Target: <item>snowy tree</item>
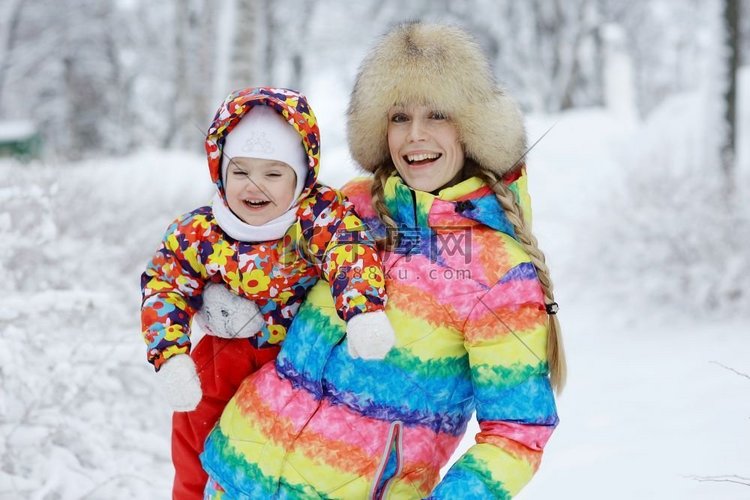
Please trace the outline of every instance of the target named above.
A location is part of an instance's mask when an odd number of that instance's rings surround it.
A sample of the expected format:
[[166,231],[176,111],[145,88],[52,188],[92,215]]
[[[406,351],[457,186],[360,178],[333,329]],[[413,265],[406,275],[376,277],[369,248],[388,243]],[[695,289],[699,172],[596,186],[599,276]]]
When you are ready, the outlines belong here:
[[[705,58],[711,58],[707,10],[712,2],[659,0],[624,3],[618,0],[535,0],[528,2],[493,0],[406,2],[387,0],[350,3],[339,0],[233,0],[218,4],[205,0],[175,0],[155,4],[140,0],[99,3],[87,0],[44,3],[21,0],[7,0],[0,9],[0,119],[31,118],[43,131],[48,149],[72,158],[100,154],[120,154],[148,146],[200,149],[201,137],[219,101],[236,88],[261,84],[304,88],[328,78],[348,87],[367,47],[393,24],[411,20],[449,22],[463,26],[475,36],[490,57],[499,80],[518,98],[525,110],[550,112],[585,106],[599,106],[605,102],[604,70],[609,64],[603,26],[619,27],[622,31],[618,61],[631,60],[637,106],[643,118],[669,96],[701,86]],[[738,15],[740,32],[748,32],[748,19]]]
[[223,85],[224,95],[234,90],[245,87],[265,84],[268,74],[266,57],[270,34],[267,26],[268,12],[272,7],[268,0],[232,0],[227,2],[222,13],[222,22],[219,29],[226,41],[222,46],[222,64],[226,65],[226,76]]
[[492,62],[499,80],[513,92],[527,110],[542,111],[556,111],[577,106],[588,106],[602,103],[602,48],[598,29],[601,22],[596,2],[589,0],[516,2],[505,0],[476,0],[469,2],[452,2],[444,0],[431,2],[412,2],[406,3],[387,0],[372,4],[366,18],[372,21],[365,27],[361,26],[357,38],[365,36],[370,25],[381,26],[371,36],[381,33],[389,26],[399,22],[421,20],[453,23],[463,27],[475,36]]
[[4,116],[3,109],[3,100],[6,83],[13,59],[16,55],[15,50],[19,42],[19,28],[22,11],[26,0],[16,0],[6,5],[6,10],[7,18],[4,24],[6,34],[1,48],[0,57],[0,117]]
[[729,52],[727,64],[727,85],[723,96],[725,108],[726,134],[721,149],[721,159],[723,171],[728,186],[732,191],[735,180],[736,160],[737,101],[737,85],[740,55],[740,41],[739,20],[741,16],[740,0],[723,0],[723,18],[727,35],[727,47]]
[[50,149],[72,159],[102,152],[121,153],[132,147],[131,134],[133,123],[129,99],[135,82],[136,65],[129,53],[128,27],[132,25],[122,11],[112,4],[86,0],[49,3],[17,1],[8,22],[10,27],[2,61],[1,89],[2,119],[32,119],[41,130]]
[[633,124],[637,117],[637,97],[635,93],[635,86],[632,59],[627,49],[624,32],[620,25],[610,24],[601,27],[601,31],[604,49],[603,85],[604,103],[611,112],[629,124]]
[[743,15],[739,16],[740,42],[740,61],[742,65],[750,64],[750,15],[747,14],[750,12],[750,2],[747,0],[740,0],[739,5],[740,10]]
[[[645,116],[628,142],[633,145],[620,155],[625,179],[604,209],[612,212],[601,220],[600,239],[607,245],[616,240],[629,250],[623,253],[609,253],[601,247],[598,252],[606,268],[622,274],[612,281],[625,284],[624,296],[631,300],[642,297],[648,300],[676,304],[693,314],[726,314],[750,305],[750,291],[744,278],[750,271],[750,259],[745,249],[750,237],[750,212],[745,204],[739,203],[748,189],[726,174],[723,153],[729,128],[727,120],[727,97],[730,75],[730,52],[727,46],[721,0],[693,3],[691,12],[684,3],[660,2],[633,5],[633,10],[619,13],[634,55],[641,110]],[[694,29],[691,35],[666,20],[679,17]],[[643,278],[627,284],[633,273]],[[660,20],[661,33],[653,23],[654,17]],[[642,23],[638,31],[633,23],[637,18]],[[647,40],[653,45],[647,51]]]
[[[306,82],[318,72],[317,59],[324,55],[325,48],[316,53],[315,30],[312,21],[322,2],[312,0],[278,0],[273,3],[273,8],[266,9],[265,23],[268,34],[268,42],[265,47],[266,85],[303,89]],[[326,19],[323,25],[317,28],[321,32],[327,29],[331,29],[330,20]]]
[[[516,15],[522,18],[528,16],[532,39],[527,49],[530,53],[525,66],[520,67],[533,74],[532,78],[538,88],[544,89],[542,105],[538,110],[553,112],[571,108],[575,106],[602,104],[601,43],[598,31],[599,17],[596,11],[596,4],[588,0],[578,0],[574,2],[548,1],[539,0],[535,2],[521,4],[517,3],[510,4],[510,8],[520,10]],[[515,51],[525,52],[522,47],[515,46]],[[508,68],[508,73],[512,72],[514,68]]]

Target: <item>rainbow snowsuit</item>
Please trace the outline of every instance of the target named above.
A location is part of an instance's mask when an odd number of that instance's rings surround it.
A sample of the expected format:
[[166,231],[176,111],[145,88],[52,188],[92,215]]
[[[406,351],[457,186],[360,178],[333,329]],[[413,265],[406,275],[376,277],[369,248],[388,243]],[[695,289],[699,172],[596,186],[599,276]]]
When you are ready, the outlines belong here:
[[[344,323],[335,315],[332,295],[326,283],[315,285],[298,313],[275,364],[270,363],[244,381],[207,440],[201,460],[210,477],[207,496],[228,499],[281,498],[379,498],[402,499],[511,498],[530,480],[540,464],[543,448],[558,422],[546,361],[547,315],[537,274],[491,190],[475,177],[434,195],[412,190],[395,175],[386,183],[385,202],[404,235],[396,251],[382,252],[389,300],[385,310],[396,332],[397,344],[382,362],[353,359],[347,354]],[[368,180],[352,182],[344,191],[377,236],[385,234],[371,206]],[[475,442],[440,481],[439,472],[454,452],[474,411],[481,426]],[[508,181],[529,215],[525,175]]]
[[221,173],[221,152],[226,135],[253,106],[266,105],[276,110],[299,132],[309,160],[309,168],[297,214],[298,219],[280,240],[261,242],[240,242],[225,234],[215,220],[210,206],[201,207],[178,218],[167,230],[160,248],[149,263],[141,278],[142,292],[142,332],[148,347],[148,359],[158,369],[170,356],[190,352],[190,320],[202,303],[201,292],[209,281],[223,282],[235,293],[256,302],[266,322],[262,333],[248,340],[257,348],[279,344],[284,339],[293,317],[310,288],[322,277],[331,285],[335,299],[335,311],[344,322],[359,313],[383,310],[385,300],[382,267],[372,238],[348,201],[340,192],[317,183],[319,163],[319,132],[316,119],[302,95],[286,89],[256,88],[238,91],[227,98],[215,116],[206,140],[210,175],[223,200],[225,196]]

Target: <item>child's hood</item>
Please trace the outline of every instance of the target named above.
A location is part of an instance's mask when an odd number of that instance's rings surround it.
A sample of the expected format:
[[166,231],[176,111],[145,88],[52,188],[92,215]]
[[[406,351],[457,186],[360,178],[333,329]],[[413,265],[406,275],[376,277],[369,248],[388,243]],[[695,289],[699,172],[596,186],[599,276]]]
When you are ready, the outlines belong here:
[[208,132],[205,143],[210,174],[222,199],[226,199],[221,173],[222,153],[226,137],[246,113],[255,106],[269,106],[277,112],[299,133],[308,158],[308,173],[298,201],[308,197],[317,181],[320,152],[320,136],[316,118],[305,97],[298,92],[287,89],[263,87],[254,87],[236,91],[229,95],[218,109]]

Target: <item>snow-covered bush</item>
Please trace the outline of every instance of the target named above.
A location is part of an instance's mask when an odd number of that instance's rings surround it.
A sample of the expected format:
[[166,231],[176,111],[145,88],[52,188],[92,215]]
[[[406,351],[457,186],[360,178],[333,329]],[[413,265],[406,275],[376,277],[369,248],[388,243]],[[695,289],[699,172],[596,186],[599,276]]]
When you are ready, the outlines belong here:
[[46,279],[38,273],[51,261],[45,256],[44,248],[57,236],[57,228],[52,216],[51,197],[54,186],[54,179],[49,172],[38,172],[36,178],[30,182],[29,176],[24,174],[19,168],[5,168],[2,175],[3,183],[0,187],[0,205],[3,209],[0,213],[0,238],[3,242],[1,249],[0,272],[3,278],[0,282],[0,289],[6,297],[10,291],[41,287],[45,287]]
[[139,275],[149,257],[158,247],[164,229],[178,215],[207,201],[212,190],[203,158],[197,156],[159,153],[138,155],[121,160],[68,165],[0,165],[0,273],[0,367],[0,498],[166,498],[170,490],[169,440],[170,412],[153,390],[153,371],[145,360],[145,347],[139,336]]
[[628,142],[627,151],[621,156],[626,181],[618,186],[593,223],[600,243],[593,248],[596,260],[607,273],[611,288],[617,298],[632,304],[654,302],[691,314],[715,313],[728,314],[747,310],[750,305],[750,255],[745,247],[750,239],[750,206],[739,201],[746,198],[748,190],[742,179],[730,187],[725,180],[718,157],[711,157],[711,143],[706,139],[715,133],[707,128],[704,114],[705,98],[698,93],[676,96],[667,100],[641,127]]

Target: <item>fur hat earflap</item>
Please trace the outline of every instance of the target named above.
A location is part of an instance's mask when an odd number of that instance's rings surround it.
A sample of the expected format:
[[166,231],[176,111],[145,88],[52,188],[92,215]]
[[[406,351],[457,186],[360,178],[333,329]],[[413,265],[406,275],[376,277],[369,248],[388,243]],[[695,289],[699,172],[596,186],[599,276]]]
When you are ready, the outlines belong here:
[[349,144],[353,158],[363,169],[372,172],[390,158],[387,140],[388,110],[395,105],[426,105],[442,113],[455,123],[467,157],[501,176],[520,163],[525,152],[526,142],[522,116],[516,102],[496,84],[489,64],[477,42],[462,29],[452,26],[414,22],[399,25],[386,34],[365,58],[360,68],[349,103],[347,128]]

